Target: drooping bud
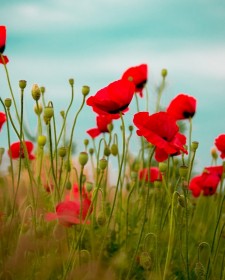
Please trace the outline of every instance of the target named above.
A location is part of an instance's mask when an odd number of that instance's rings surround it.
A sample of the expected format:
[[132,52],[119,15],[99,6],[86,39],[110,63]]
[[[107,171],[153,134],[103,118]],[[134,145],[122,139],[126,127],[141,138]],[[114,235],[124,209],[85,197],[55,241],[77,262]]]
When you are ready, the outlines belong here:
[[54,110],[52,106],[48,106],[44,108],[44,120],[48,122],[50,121],[54,114]]
[[197,262],[194,269],[195,273],[199,280],[200,279],[204,279],[206,275],[206,271],[205,268],[201,262]]
[[35,101],[38,101],[40,99],[41,93],[39,86],[36,84],[35,83],[32,87],[31,94],[32,92],[32,96]]
[[129,125],[129,131],[132,132],[134,127],[131,125]]
[[41,115],[41,114],[43,110],[43,108],[41,104],[38,104],[38,107],[36,104],[34,107],[34,111],[37,115]]
[[88,154],[85,152],[81,152],[79,155],[79,163],[82,165],[80,166],[85,166],[88,161]]
[[89,193],[90,192],[93,190],[93,183],[88,181],[87,183],[86,181],[86,189]]
[[43,86],[41,86],[40,89],[42,96],[45,92],[45,87]]
[[151,268],[152,264],[152,260],[150,254],[147,252],[142,252],[140,256],[140,265],[146,270],[152,269]]
[[106,215],[102,212],[100,212],[97,217],[97,222],[99,226],[104,226],[106,222]]
[[107,146],[105,146],[104,151],[104,155],[108,157],[111,153],[111,151],[109,147]]
[[112,144],[111,148],[111,152],[113,156],[117,156],[118,154],[118,146],[116,144]]
[[20,90],[21,89],[25,89],[25,88],[27,84],[28,83],[24,80],[20,80],[19,83]]
[[12,103],[12,100],[10,98],[6,98],[4,101],[4,103],[6,107],[6,108],[10,108]]
[[65,111],[61,110],[63,111],[60,111],[60,114],[64,120],[65,116]]
[[74,79],[72,78],[69,79],[69,83],[72,87],[74,84]]
[[71,190],[72,186],[71,182],[70,181],[69,179],[66,184],[66,188],[67,190]]
[[83,96],[87,96],[88,95],[90,91],[90,87],[85,85],[85,86],[82,87],[82,92]]
[[39,136],[38,137],[38,141],[37,139],[38,144],[40,147],[44,147],[46,143],[47,138],[45,137],[47,136],[41,135]]

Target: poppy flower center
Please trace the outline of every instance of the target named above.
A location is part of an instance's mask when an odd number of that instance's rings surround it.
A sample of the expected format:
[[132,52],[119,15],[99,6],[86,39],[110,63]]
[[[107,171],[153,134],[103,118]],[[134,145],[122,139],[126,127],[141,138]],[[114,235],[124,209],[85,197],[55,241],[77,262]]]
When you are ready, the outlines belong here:
[[141,82],[137,84],[136,85],[137,90],[138,89],[142,89],[145,85],[147,81],[148,80],[145,80]]
[[184,111],[183,114],[184,118],[188,119],[190,116],[192,118],[194,116],[195,112]]
[[116,114],[126,109],[129,105],[130,104],[127,104],[117,109],[107,111],[111,114]]
[[5,49],[5,45],[4,45],[0,47],[0,53],[2,54],[3,53]]

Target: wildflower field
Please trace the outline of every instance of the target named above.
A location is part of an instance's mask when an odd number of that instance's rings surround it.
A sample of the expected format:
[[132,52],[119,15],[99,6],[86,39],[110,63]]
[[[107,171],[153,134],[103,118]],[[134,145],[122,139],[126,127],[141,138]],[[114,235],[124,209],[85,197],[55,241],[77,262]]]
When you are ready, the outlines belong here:
[[[178,279],[225,279],[225,197],[224,186],[225,130],[216,136],[209,163],[199,174],[195,172],[194,164],[199,144],[197,139],[192,139],[192,125],[197,108],[197,101],[195,97],[185,93],[178,93],[164,110],[160,104],[167,77],[167,69],[162,69],[154,113],[149,111],[148,72],[147,64],[130,67],[114,81],[92,95],[89,86],[82,86],[81,94],[83,99],[72,123],[68,122],[68,115],[76,101],[74,94],[74,79],[69,79],[71,98],[67,108],[59,113],[54,110],[54,100],[48,100],[44,87],[36,84],[31,89],[27,89],[25,80],[19,80],[20,104],[16,103],[13,88],[7,66],[10,62],[5,49],[6,43],[6,26],[0,26],[0,66],[5,68],[5,79],[8,84],[8,98],[2,100],[2,93],[0,88],[0,138],[2,129],[7,131],[7,146],[3,147],[1,137],[0,148],[0,167],[6,164],[4,157],[9,158],[7,172],[0,172],[0,279],[8,280],[41,279],[93,279],[138,280],[151,279],[155,280]],[[75,132],[80,113],[85,106],[90,106],[96,119],[96,128],[85,128],[87,137],[83,140],[83,150],[73,152],[76,141]],[[37,125],[37,131],[33,128],[33,138],[27,131],[24,121],[24,100],[27,94],[32,94]],[[132,124],[126,124],[124,117],[133,101],[138,111],[133,115]],[[114,176],[115,185],[110,180],[112,161],[117,172]],[[146,110],[140,110],[139,100],[146,99]],[[119,123],[120,127],[119,133],[114,130],[115,123]],[[55,117],[61,115],[61,123],[57,123]],[[17,137],[17,141],[11,142],[12,135]],[[131,140],[137,134],[135,145]]]

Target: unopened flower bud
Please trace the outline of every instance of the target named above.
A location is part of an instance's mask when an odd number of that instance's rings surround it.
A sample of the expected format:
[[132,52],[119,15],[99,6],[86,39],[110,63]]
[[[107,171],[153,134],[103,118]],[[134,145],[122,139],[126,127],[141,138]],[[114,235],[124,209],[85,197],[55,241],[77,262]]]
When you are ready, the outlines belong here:
[[62,158],[66,156],[67,149],[65,148],[67,147],[60,147],[58,150],[58,155]]
[[25,88],[27,84],[28,83],[24,80],[20,80],[19,82],[19,86],[21,89],[25,89]]
[[116,144],[112,144],[111,148],[111,152],[113,156],[117,156],[118,154],[118,146]]
[[41,93],[39,86],[36,84],[35,83],[32,87],[31,94],[32,92],[32,96],[35,101],[38,101],[40,99]]
[[93,183],[88,181],[87,183],[86,181],[86,189],[89,193],[90,192],[93,190]]
[[43,109],[42,105],[40,104],[37,105],[39,106],[35,105],[34,108],[34,112],[38,115],[40,115],[42,113]]
[[94,151],[94,149],[92,148],[89,149],[89,154],[92,155],[93,155]]
[[217,160],[218,156],[218,153],[216,147],[212,147],[214,148],[211,148],[211,155],[214,160]]
[[85,152],[81,152],[79,155],[79,163],[82,165],[80,166],[85,166],[88,161],[88,154]]
[[168,73],[167,69],[162,69],[161,71],[161,75],[164,79],[166,77]]
[[131,124],[129,127],[129,131],[132,132],[133,130],[133,126]]
[[66,185],[66,189],[69,190],[71,190],[72,186],[72,185],[70,181],[67,181]]
[[99,226],[104,226],[106,222],[106,215],[102,212],[100,212],[97,217],[97,222]]
[[114,127],[113,124],[114,123],[111,123],[107,125],[107,128],[109,132],[112,132]]
[[195,152],[197,150],[199,143],[197,141],[193,141],[191,144],[191,151]]
[[140,264],[145,270],[149,270],[151,268],[152,264],[152,260],[150,254],[147,252],[142,252],[140,256]]
[[54,115],[54,111],[53,107],[48,106],[44,108],[44,117],[50,120],[53,116]]
[[198,278],[199,279],[204,279],[206,275],[206,271],[205,268],[201,262],[197,262],[195,266],[194,271],[196,275]]
[[159,165],[159,170],[161,173],[165,173],[167,170],[167,164],[164,162],[160,162]]
[[88,95],[90,91],[90,87],[85,85],[85,86],[82,87],[82,93],[85,97],[86,96]]
[[188,171],[188,167],[183,165],[184,166],[180,166],[179,169],[179,173],[182,178],[185,178],[187,175]]
[[43,86],[41,86],[40,89],[42,96],[45,92],[45,87]]
[[6,108],[10,108],[12,103],[12,100],[10,98],[6,98],[4,101],[4,103],[6,107]]
[[38,141],[37,139],[38,144],[40,147],[44,147],[46,143],[47,138],[45,137],[47,136],[41,135],[39,136],[38,137]]
[[109,147],[107,146],[105,146],[104,151],[104,155],[108,157],[111,153],[111,151]]
[[162,185],[162,181],[160,180],[155,180],[154,183],[153,183],[155,188],[160,188]]
[[84,142],[83,142],[86,148],[88,146],[89,142],[89,140],[88,139],[84,139]]
[[108,161],[106,159],[102,158],[99,162],[99,166],[101,170],[103,170],[107,167]]
[[60,111],[60,114],[64,120],[65,116],[65,111],[61,110],[63,111]]
[[69,83],[72,87],[74,84],[74,79],[72,78],[70,80],[69,78]]

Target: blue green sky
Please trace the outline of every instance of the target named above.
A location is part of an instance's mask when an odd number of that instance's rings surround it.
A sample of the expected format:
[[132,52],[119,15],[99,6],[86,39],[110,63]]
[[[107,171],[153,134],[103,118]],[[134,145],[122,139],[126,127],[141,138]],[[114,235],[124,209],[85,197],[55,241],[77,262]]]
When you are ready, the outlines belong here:
[[[121,1],[117,0],[52,0],[40,1],[1,0],[0,25],[7,25],[7,45],[5,53],[10,59],[8,66],[15,93],[19,92],[17,88],[18,80],[25,79],[28,83],[27,90],[29,94],[32,84],[37,83],[46,87],[46,100],[53,100],[57,111],[65,109],[69,102],[70,92],[67,80],[72,76],[75,80],[76,102],[70,116],[71,120],[81,101],[80,91],[83,84],[90,85],[92,94],[109,83],[120,78],[123,72],[129,67],[143,63],[147,63],[149,68],[149,76],[148,87],[152,111],[155,104],[155,90],[160,81],[160,72],[162,68],[168,68],[167,86],[162,101],[162,106],[167,106],[170,100],[180,92],[186,93],[196,97],[198,102],[196,115],[193,120],[193,139],[200,142],[197,158],[197,163],[200,168],[206,165],[210,165],[210,149],[213,145],[214,138],[225,131],[225,119],[224,115],[225,97],[225,1],[191,0],[187,1],[175,0],[162,1],[144,0]],[[85,130],[95,125],[95,118],[90,108],[85,108],[80,117],[77,129],[79,133],[74,140],[79,144],[86,137]],[[0,89],[2,98],[9,97],[3,66],[0,70]],[[28,109],[26,113],[32,131],[34,122],[31,110],[33,101],[28,93],[25,103]],[[127,125],[132,124],[132,114],[135,109],[131,106],[130,114],[126,116]],[[140,106],[145,109],[144,99]]]

